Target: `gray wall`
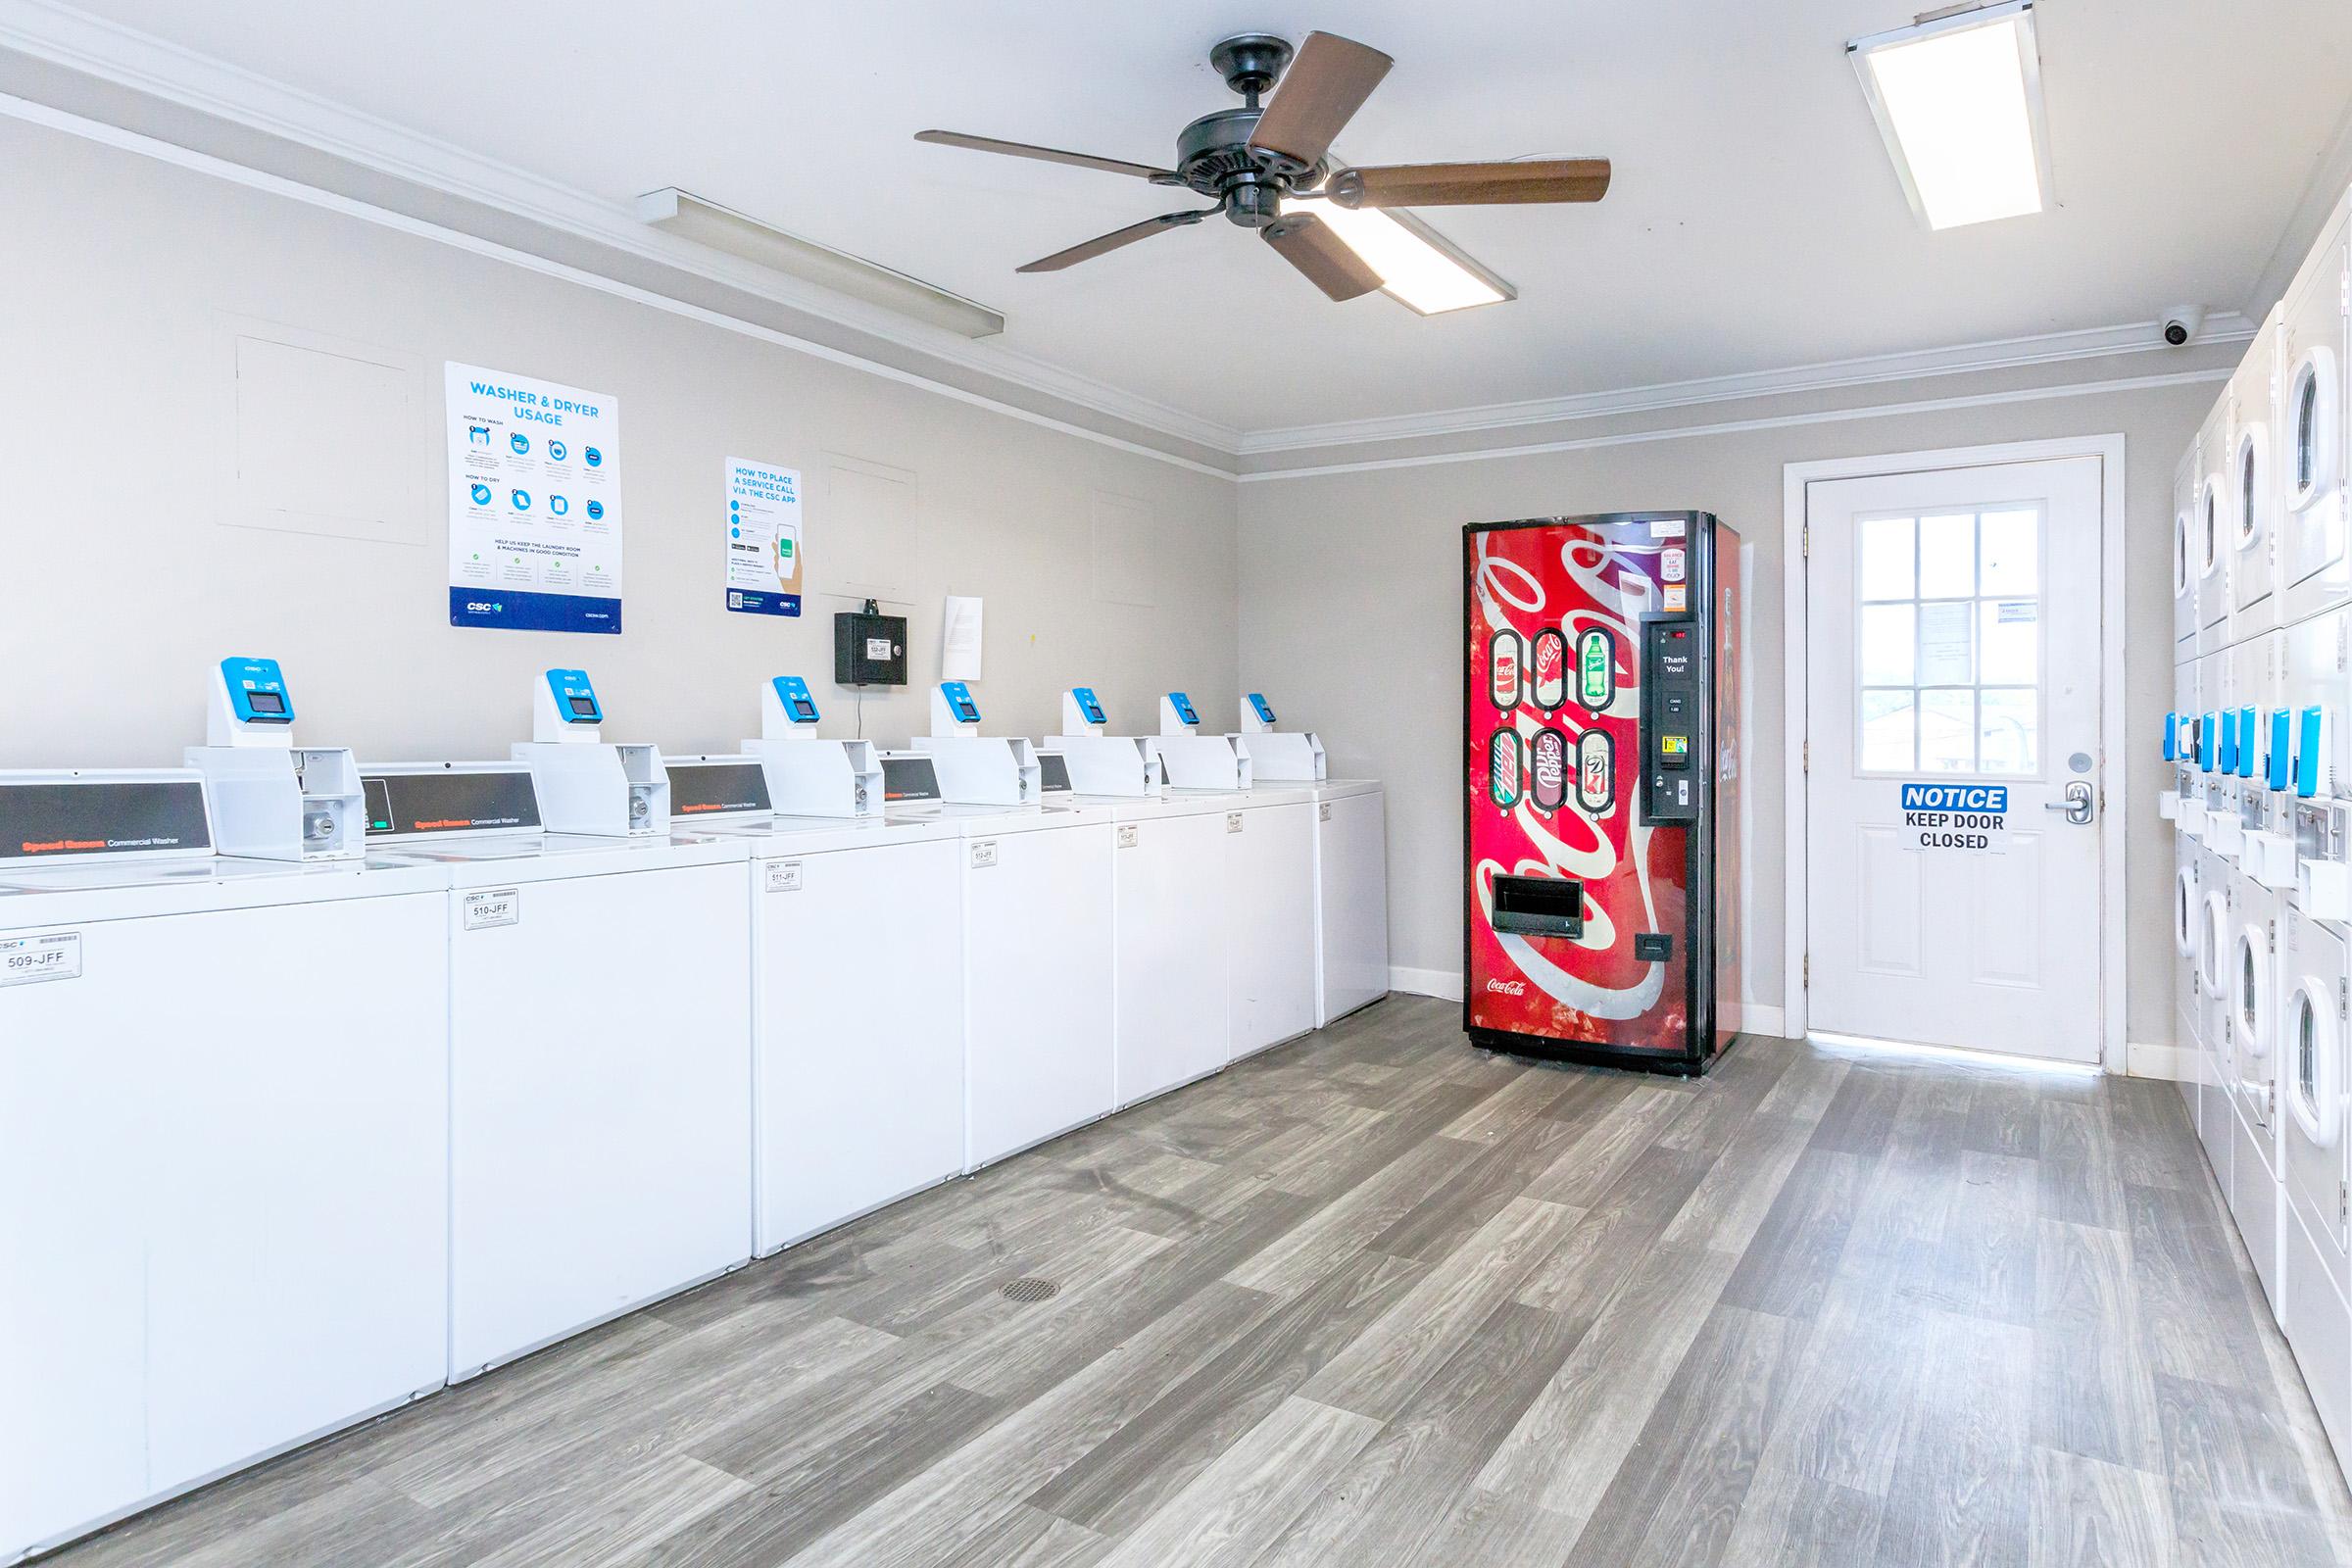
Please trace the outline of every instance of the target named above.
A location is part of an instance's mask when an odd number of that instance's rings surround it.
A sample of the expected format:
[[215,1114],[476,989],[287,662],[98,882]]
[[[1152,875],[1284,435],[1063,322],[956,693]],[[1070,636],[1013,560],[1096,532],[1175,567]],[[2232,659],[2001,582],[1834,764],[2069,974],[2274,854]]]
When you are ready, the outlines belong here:
[[[0,710],[0,766],[157,765],[203,737],[205,665],[228,654],[273,654],[288,664],[308,740],[357,747],[364,760],[496,755],[529,730],[531,677],[546,666],[582,664],[596,676],[615,740],[650,739],[675,751],[728,748],[758,727],[757,683],[770,673],[806,671],[827,703],[826,733],[852,734],[852,706],[831,688],[831,569],[846,544],[826,513],[828,451],[914,472],[916,545],[906,568],[915,682],[906,695],[864,705],[865,734],[893,742],[928,724],[924,683],[936,677],[941,595],[981,594],[987,607],[986,678],[978,687],[994,732],[1037,734],[1058,725],[1057,690],[1091,681],[1122,726],[1152,727],[1157,692],[1182,686],[1218,713],[1236,701],[1235,493],[1231,482],[1062,433],[493,258],[16,121],[0,121],[0,167],[8,171],[9,239],[0,254],[0,624],[16,667]],[[454,629],[447,624],[441,364],[452,359],[592,389],[620,401],[627,526],[625,635],[605,637]],[[414,499],[407,544],[221,525],[236,477],[220,470],[235,392],[232,318],[257,318],[415,362],[414,429],[358,465]],[[807,477],[810,598],[799,622],[725,612],[719,583],[725,456],[800,466]],[[1145,503],[1158,566],[1149,608],[1103,602],[1095,591],[1093,491]]]
[[2129,1039],[2171,1043],[2164,891],[2171,875],[2171,835],[2150,805],[2164,782],[2156,737],[2171,697],[2170,522],[2173,469],[2222,387],[2208,382],[1689,436],[1524,456],[1251,482],[1241,486],[1242,679],[1325,737],[1334,774],[1381,776],[1389,787],[1392,963],[1455,980],[1460,972],[1460,524],[1479,520],[1621,510],[1692,509],[1717,513],[1754,546],[1746,666],[1753,683],[1747,761],[1755,925],[1747,951],[1750,999],[1779,1005],[1787,954],[1776,868],[1783,863],[1783,466],[1790,462],[2120,431],[2127,439],[2127,795],[2128,840]]

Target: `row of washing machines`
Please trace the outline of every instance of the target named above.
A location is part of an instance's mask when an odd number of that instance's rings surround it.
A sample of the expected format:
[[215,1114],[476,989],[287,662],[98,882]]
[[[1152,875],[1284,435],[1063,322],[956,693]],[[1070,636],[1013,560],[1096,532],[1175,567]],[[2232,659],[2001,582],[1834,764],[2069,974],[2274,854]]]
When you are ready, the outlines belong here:
[[2177,1030],[2186,1062],[2181,1092],[2270,1302],[2295,1353],[2339,1459],[2352,1459],[2352,1171],[2346,1160],[2345,1097],[2352,1074],[2352,867],[2346,860],[2352,814],[2352,560],[2347,553],[2346,480],[2352,297],[2347,206],[2342,206],[2235,373],[2177,471],[2174,551],[2176,695],[2163,745],[2176,775],[2160,806],[2178,829],[2173,919],[2178,955]]
[[932,694],[932,732],[896,751],[817,735],[817,703],[799,677],[764,688],[762,734],[735,755],[681,758],[602,739],[603,708],[585,671],[552,670],[534,687],[534,736],[506,760],[362,765],[349,751],[295,744],[293,696],[275,661],[237,658],[211,671],[208,742],[172,770],[0,773],[0,1562],[9,1561],[587,1328],[1297,1036],[1387,994],[1384,800],[1378,784],[1329,780],[1315,736],[1279,730],[1263,697],[1245,700],[1240,732],[1206,733],[1185,693],[1162,698],[1157,734],[1114,737],[1092,690],[1065,693],[1063,734],[1032,740],[984,735],[978,700],[959,682]]

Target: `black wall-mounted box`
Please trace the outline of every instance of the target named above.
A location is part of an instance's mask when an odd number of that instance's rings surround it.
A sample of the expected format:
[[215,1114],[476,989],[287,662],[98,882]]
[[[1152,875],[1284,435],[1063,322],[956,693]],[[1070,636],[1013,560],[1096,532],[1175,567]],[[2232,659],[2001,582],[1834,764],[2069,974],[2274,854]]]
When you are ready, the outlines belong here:
[[855,687],[906,684],[906,617],[845,611],[835,614],[836,684]]

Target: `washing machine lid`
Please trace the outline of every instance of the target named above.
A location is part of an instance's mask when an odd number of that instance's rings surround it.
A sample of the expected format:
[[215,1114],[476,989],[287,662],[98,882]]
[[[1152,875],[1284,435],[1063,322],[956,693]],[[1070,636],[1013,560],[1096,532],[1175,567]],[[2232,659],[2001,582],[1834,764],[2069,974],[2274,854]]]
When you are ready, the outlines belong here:
[[857,818],[777,814],[762,816],[749,816],[698,824],[697,832],[745,840],[752,858],[765,859],[798,854],[897,845],[961,837],[956,825],[932,818],[885,815]]
[[1069,800],[1058,800],[1050,804],[1030,806],[964,805],[929,802],[889,806],[888,814],[899,819],[948,823],[966,837],[1020,832],[1064,829],[1113,820],[1109,807],[1082,804]]
[[1130,797],[1080,795],[1060,797],[1056,803],[1095,808],[1107,812],[1110,820],[1124,822],[1200,815],[1214,815],[1226,808],[1226,803],[1212,793],[1176,792],[1156,797]]
[[430,868],[351,860],[313,863],[214,858],[176,860],[130,860],[57,864],[0,875],[0,928],[131,918],[435,892],[447,887],[447,879]]
[[477,836],[460,835],[385,848],[372,857],[394,863],[438,867],[446,874],[450,888],[462,890],[512,884],[747,861],[750,848],[743,837],[690,832],[631,840],[580,835],[493,833]]

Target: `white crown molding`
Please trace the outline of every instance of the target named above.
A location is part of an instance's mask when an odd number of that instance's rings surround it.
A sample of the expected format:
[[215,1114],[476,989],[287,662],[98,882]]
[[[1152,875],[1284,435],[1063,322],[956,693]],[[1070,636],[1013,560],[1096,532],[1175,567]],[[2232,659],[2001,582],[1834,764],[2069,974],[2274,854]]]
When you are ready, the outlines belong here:
[[611,203],[155,37],[46,0],[0,0],[0,47],[189,110],[276,137],[420,187],[475,203],[851,327],[906,349],[1218,454],[1237,453],[1240,431],[1066,370],[1001,345],[979,343],[651,228],[625,204]]
[[1984,393],[1856,406],[1703,423],[1689,423],[1580,438],[1298,466],[1241,473],[1240,483],[1257,483],[1506,459],[1773,429],[2223,381],[2235,372],[2230,366],[2176,372],[2063,384],[2021,387]]
[[[1839,361],[1562,397],[1252,432],[1243,435],[1239,452],[1244,458],[1291,451],[1491,432],[1630,414],[2145,352],[2175,352],[2161,341],[2161,322],[2146,321]],[[2229,344],[2251,340],[2256,324],[2232,311],[2211,314],[2197,339],[2198,344]]]

